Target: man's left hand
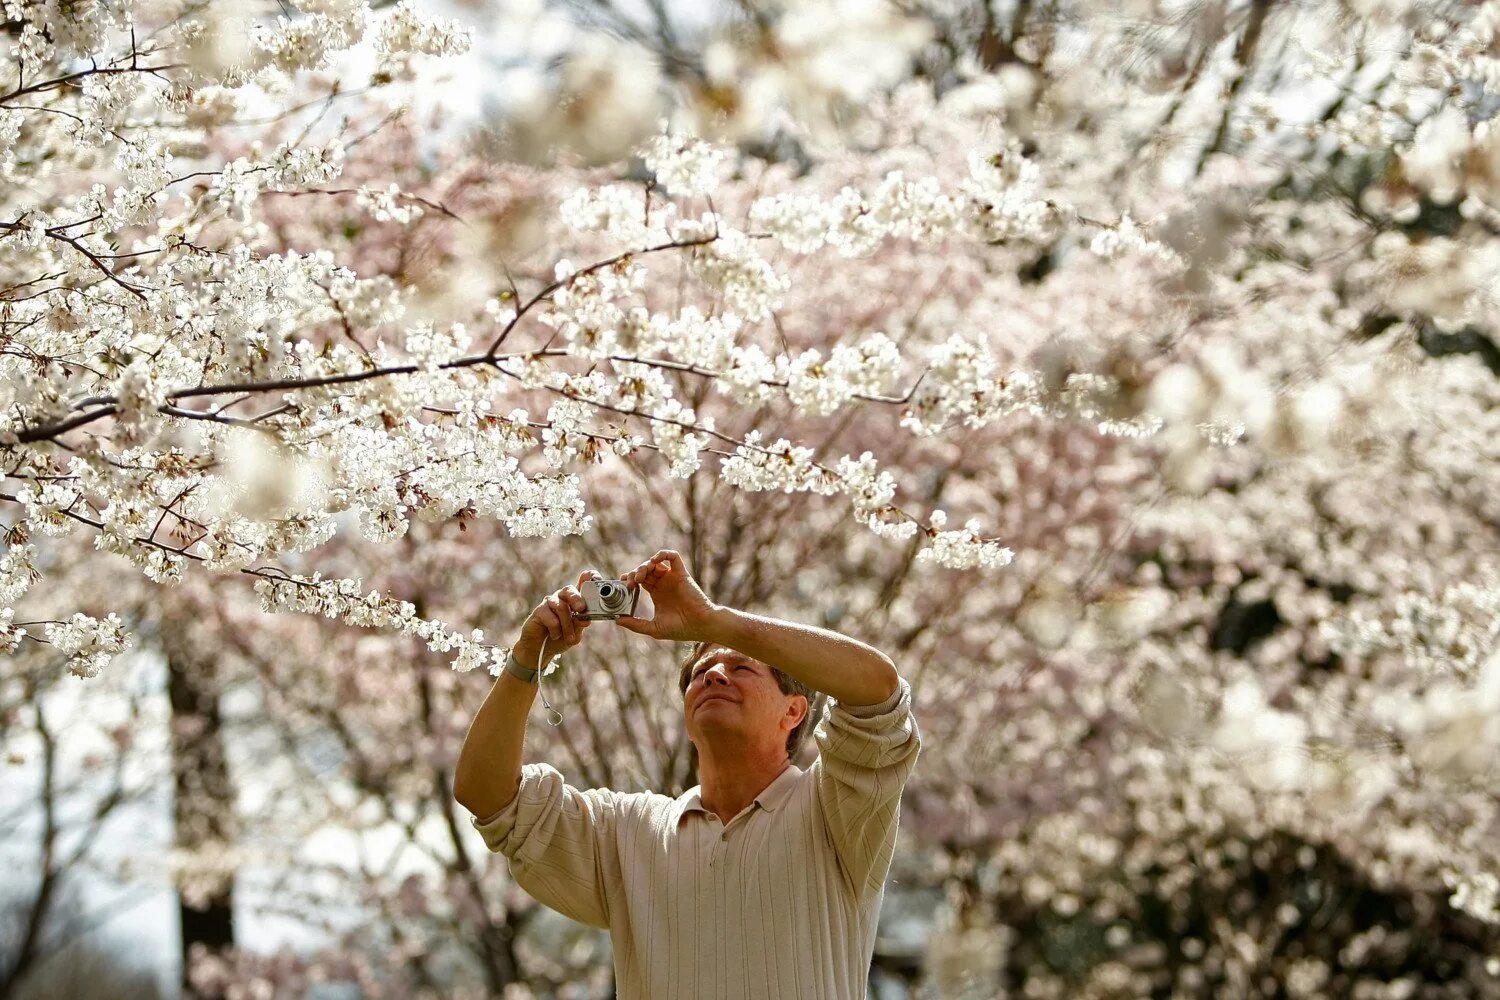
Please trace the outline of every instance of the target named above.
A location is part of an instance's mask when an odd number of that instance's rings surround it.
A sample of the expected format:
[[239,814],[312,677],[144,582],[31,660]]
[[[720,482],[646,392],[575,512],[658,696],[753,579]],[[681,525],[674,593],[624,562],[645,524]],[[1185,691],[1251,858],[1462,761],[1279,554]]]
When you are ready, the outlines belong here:
[[655,616],[651,619],[622,616],[614,621],[628,630],[654,639],[691,642],[703,639],[710,620],[718,608],[706,596],[688,571],[680,554],[674,550],[661,550],[634,570],[620,577],[629,586],[643,586],[655,604]]

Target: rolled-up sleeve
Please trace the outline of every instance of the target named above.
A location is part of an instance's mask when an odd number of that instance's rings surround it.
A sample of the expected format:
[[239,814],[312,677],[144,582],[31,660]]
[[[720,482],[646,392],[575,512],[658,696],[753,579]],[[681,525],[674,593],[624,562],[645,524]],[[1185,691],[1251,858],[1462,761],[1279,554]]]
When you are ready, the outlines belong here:
[[820,807],[849,889],[860,899],[881,891],[894,854],[902,791],[915,766],[921,740],[911,708],[911,689],[903,677],[895,693],[883,704],[871,706],[843,706],[836,702],[813,732],[820,754],[812,766]]
[[514,881],[540,902],[574,920],[598,928],[609,928],[606,855],[613,847],[624,795],[605,789],[580,790],[567,784],[558,770],[547,764],[529,764],[522,766],[520,788],[515,798],[495,815],[471,820],[491,851],[507,856]]

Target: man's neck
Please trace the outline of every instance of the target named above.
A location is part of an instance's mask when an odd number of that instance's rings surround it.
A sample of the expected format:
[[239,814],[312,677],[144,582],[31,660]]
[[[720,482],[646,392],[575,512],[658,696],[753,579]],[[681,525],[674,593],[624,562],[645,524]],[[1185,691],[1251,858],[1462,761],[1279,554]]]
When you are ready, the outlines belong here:
[[716,814],[725,825],[754,801],[790,764],[783,744],[777,748],[717,745],[705,743],[699,750],[700,798],[705,809]]

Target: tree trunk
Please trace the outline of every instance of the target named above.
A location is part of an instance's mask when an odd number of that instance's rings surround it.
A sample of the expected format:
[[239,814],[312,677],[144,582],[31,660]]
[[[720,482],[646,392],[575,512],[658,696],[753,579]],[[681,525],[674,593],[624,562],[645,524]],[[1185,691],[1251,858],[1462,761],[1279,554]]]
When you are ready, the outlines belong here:
[[[167,652],[171,718],[171,742],[175,789],[174,820],[176,848],[189,858],[201,852],[215,853],[233,843],[235,834],[234,795],[227,768],[214,665],[177,652]],[[232,874],[212,882],[207,892],[179,892],[180,936],[183,997],[206,1000],[224,995],[217,989],[195,990],[189,979],[189,958],[196,950],[217,953],[233,946]]]

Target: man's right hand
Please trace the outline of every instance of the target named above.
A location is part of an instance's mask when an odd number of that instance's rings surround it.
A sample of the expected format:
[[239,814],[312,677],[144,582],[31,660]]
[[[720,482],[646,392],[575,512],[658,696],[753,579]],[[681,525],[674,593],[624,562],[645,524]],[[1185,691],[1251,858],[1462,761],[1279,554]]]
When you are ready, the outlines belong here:
[[581,642],[583,632],[592,622],[575,618],[575,614],[587,611],[587,606],[578,589],[588,579],[600,577],[589,569],[579,575],[577,586],[567,586],[550,594],[534,608],[523,624],[520,637],[513,649],[514,656],[520,666],[527,669],[537,669],[539,656],[543,665],[557,654],[571,648]]

